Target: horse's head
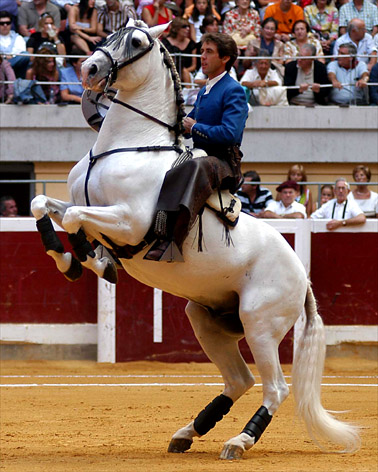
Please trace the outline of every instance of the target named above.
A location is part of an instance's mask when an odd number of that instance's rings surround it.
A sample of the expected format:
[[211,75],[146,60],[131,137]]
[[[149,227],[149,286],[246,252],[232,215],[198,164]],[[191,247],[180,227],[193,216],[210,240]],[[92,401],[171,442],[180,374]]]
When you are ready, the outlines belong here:
[[[85,88],[101,92],[106,88],[114,84],[115,88],[123,88],[123,82],[116,80],[123,75],[128,74],[129,80],[127,81],[130,87],[137,87],[144,79],[149,70],[148,61],[147,57],[149,52],[153,49],[157,39],[170,24],[160,25],[150,28],[143,22],[130,19],[126,27],[122,28],[115,33],[108,37],[102,47],[97,48],[93,55],[86,60],[82,67],[82,81]],[[128,68],[132,63],[133,67]]]

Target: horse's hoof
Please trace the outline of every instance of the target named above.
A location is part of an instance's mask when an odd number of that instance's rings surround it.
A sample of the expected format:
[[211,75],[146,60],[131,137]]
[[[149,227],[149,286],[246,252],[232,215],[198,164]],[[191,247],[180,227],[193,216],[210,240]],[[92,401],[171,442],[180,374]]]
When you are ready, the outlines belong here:
[[242,458],[244,451],[242,447],[230,444],[226,444],[223,449],[220,455],[220,459],[227,460],[238,460]]
[[77,280],[81,277],[82,273],[82,266],[81,264],[76,258],[72,257],[71,259],[71,263],[69,269],[64,273],[63,274],[67,280],[68,280],[72,282]]
[[192,440],[181,438],[177,438],[179,439],[172,439],[170,443],[168,448],[168,452],[173,453],[183,453],[188,450],[189,450],[193,442]]
[[118,281],[118,276],[117,269],[115,265],[115,264],[110,261],[108,261],[102,277],[103,278],[107,281],[111,283],[116,284]]

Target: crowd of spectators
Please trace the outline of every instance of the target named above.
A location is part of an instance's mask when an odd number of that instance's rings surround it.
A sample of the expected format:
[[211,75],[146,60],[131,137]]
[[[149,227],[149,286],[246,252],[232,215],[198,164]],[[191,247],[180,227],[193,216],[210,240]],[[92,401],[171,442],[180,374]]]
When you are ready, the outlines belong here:
[[378,218],[378,193],[371,191],[368,187],[371,177],[370,168],[364,165],[357,165],[353,170],[352,174],[354,181],[358,184],[354,190],[350,191],[350,185],[344,177],[338,178],[334,185],[328,184],[321,185],[319,202],[314,202],[311,190],[307,184],[306,173],[303,164],[295,164],[289,168],[285,181],[276,188],[276,194],[274,199],[270,190],[260,185],[261,179],[259,174],[255,171],[249,171],[244,174],[244,183],[237,193],[242,203],[242,211],[257,218],[299,218],[328,219],[327,228],[331,231],[342,226],[363,224],[367,218]]
[[[356,104],[361,105],[378,104],[378,86],[368,86],[369,81],[377,84],[378,10],[375,0],[267,0],[21,0],[0,0],[0,53],[2,57],[1,80],[12,80],[11,67],[16,78],[43,77],[45,81],[80,78],[78,61],[70,61],[62,57],[55,60],[54,67],[46,56],[44,64],[35,64],[39,54],[70,55],[88,55],[111,34],[127,24],[129,18],[141,18],[150,26],[172,22],[163,39],[165,45],[175,58],[187,96],[193,97],[193,89],[203,81],[198,57],[176,56],[180,54],[199,54],[201,37],[206,32],[214,29],[232,36],[239,47],[239,58],[233,71],[234,77],[242,83],[251,105],[297,105]],[[67,102],[77,104],[80,100],[77,88],[71,90],[66,84],[55,94],[45,87],[47,103]],[[2,86],[2,102],[12,103],[12,86]],[[16,55],[29,51],[30,56]],[[338,59],[327,56],[346,55]]]

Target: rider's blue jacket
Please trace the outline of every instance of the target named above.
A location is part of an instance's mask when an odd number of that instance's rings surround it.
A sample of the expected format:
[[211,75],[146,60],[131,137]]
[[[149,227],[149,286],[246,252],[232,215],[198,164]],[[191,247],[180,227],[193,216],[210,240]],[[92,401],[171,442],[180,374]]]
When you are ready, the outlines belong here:
[[198,95],[193,110],[187,115],[198,122],[192,128],[192,135],[194,147],[200,148],[206,150],[209,155],[209,150],[213,147],[220,148],[226,146],[231,146],[237,144],[241,144],[243,132],[248,115],[248,110],[246,98],[244,91],[240,84],[233,79],[227,72],[223,77],[212,86],[209,93],[206,93],[206,86],[201,89]]

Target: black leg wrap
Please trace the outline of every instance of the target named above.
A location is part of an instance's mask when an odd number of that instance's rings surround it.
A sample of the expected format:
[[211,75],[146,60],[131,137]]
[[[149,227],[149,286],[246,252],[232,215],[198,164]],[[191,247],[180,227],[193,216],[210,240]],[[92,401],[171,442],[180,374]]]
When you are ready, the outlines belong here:
[[201,411],[194,421],[194,428],[196,432],[202,436],[212,429],[218,421],[219,421],[229,412],[231,407],[233,404],[233,400],[222,394],[218,396]]
[[255,438],[255,444],[259,440],[262,434],[271,421],[272,417],[268,412],[267,407],[261,406],[257,411],[252,418],[246,425],[242,432],[247,434],[250,436]]
[[93,250],[92,246],[89,241],[88,241],[84,232],[81,228],[76,234],[69,234],[68,237],[70,243],[71,243],[72,247],[80,262],[85,262],[87,259],[87,255],[94,259],[95,253]]
[[59,253],[63,253],[64,249],[62,244],[55,231],[51,220],[47,214],[40,219],[36,223],[37,228],[41,236],[42,241],[46,251],[53,250]]

